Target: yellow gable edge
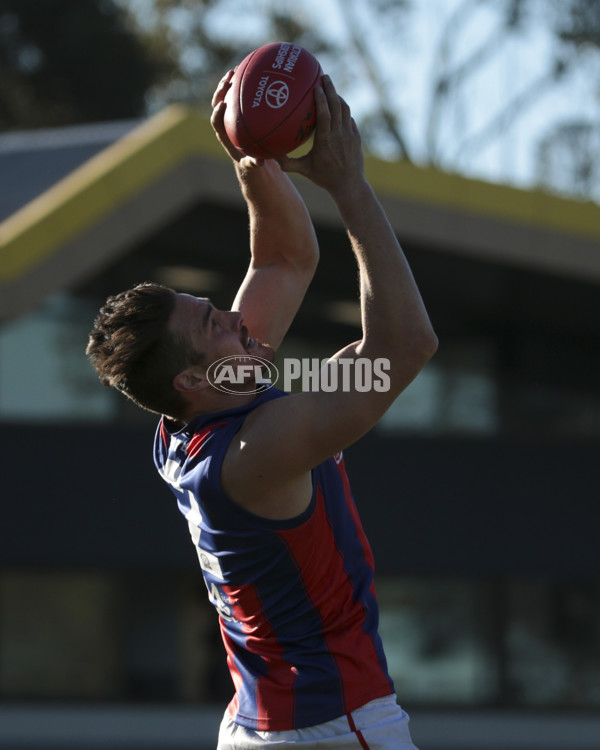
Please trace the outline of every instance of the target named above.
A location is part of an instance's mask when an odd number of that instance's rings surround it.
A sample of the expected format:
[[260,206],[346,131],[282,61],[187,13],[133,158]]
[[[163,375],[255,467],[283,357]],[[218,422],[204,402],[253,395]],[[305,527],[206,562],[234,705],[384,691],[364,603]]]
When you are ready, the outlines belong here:
[[395,197],[403,197],[469,213],[474,213],[502,220],[514,221],[544,229],[555,230],[600,240],[600,206],[594,203],[559,197],[540,190],[524,190],[503,185],[499,185],[439,171],[430,167],[417,167],[409,163],[384,161],[368,158],[366,162],[368,175],[377,192]]
[[0,281],[7,281],[19,275],[51,253],[60,246],[178,164],[191,154],[203,149],[209,134],[206,119],[182,107],[172,106],[145,122],[123,138],[91,159],[0,225]]

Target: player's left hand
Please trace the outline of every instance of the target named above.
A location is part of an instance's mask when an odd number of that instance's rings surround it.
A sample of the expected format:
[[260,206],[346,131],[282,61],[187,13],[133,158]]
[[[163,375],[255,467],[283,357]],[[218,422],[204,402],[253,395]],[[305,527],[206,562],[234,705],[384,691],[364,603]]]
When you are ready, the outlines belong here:
[[227,135],[224,124],[224,118],[226,106],[224,99],[231,85],[231,80],[234,73],[233,69],[227,72],[221,79],[212,97],[211,105],[213,109],[211,117],[211,124],[220,143],[230,156],[237,164],[240,168],[255,168],[262,165],[263,160],[253,157],[246,156],[235,147]]

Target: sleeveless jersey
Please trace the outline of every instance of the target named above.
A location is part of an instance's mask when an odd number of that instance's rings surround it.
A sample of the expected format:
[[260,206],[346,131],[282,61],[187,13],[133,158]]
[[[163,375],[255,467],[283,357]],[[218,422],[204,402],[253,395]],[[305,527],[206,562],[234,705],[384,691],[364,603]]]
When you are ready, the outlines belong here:
[[170,433],[163,417],[156,432],[154,456],[156,466],[175,494],[180,511],[186,517],[210,598],[218,613],[222,637],[236,694],[227,708],[232,720],[250,729],[276,731],[298,729],[328,721],[394,691],[378,632],[378,608],[373,580],[373,557],[352,497],[341,453],[312,469],[313,494],[307,510],[292,520],[268,520],[243,509],[225,494],[220,481],[221,466],[228,446],[249,412],[269,400],[288,395],[270,388],[246,406],[197,417],[177,433]]

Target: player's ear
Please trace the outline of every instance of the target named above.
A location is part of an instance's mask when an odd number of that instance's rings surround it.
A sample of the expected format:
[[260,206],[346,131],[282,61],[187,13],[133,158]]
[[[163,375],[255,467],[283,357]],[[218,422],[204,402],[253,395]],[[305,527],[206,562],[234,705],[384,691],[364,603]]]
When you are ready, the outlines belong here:
[[173,387],[178,391],[182,393],[189,393],[201,390],[207,387],[209,383],[202,368],[196,366],[192,366],[183,370],[176,375],[173,380]]

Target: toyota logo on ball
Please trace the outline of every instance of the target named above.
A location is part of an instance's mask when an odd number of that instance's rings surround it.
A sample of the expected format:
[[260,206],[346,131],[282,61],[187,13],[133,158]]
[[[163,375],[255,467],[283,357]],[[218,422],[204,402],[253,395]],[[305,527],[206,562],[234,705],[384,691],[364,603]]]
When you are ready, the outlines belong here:
[[268,87],[265,94],[265,100],[269,107],[277,109],[283,107],[287,102],[289,95],[289,89],[287,84],[283,81],[278,80],[271,83]]
[[279,373],[277,367],[265,358],[249,355],[244,356],[237,355],[221,358],[210,365],[206,374],[208,382],[215,388],[222,392],[241,395],[252,393],[258,393],[273,387],[279,378]]

